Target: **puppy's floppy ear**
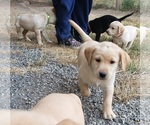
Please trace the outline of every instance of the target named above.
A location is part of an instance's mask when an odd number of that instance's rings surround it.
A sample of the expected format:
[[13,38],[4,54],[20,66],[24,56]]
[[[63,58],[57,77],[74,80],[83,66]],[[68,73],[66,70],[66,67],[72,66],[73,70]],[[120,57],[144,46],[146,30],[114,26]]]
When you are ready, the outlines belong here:
[[120,55],[120,60],[123,72],[124,71],[125,71],[130,63],[131,61],[130,56],[126,53],[128,52],[126,52],[120,48],[120,53],[119,57]]
[[91,64],[92,56],[94,52],[96,49],[95,47],[88,47],[90,48],[86,48],[84,52],[85,56],[87,60],[88,64]]
[[121,25],[118,25],[117,36],[119,36],[123,33],[124,29],[124,28],[123,24],[119,24]]

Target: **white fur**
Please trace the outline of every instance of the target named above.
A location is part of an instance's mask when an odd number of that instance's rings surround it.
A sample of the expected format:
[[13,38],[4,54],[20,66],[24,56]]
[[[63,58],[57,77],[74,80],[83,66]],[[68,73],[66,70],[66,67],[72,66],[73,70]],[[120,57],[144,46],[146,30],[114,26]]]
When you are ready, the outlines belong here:
[[130,49],[137,35],[137,30],[140,30],[136,27],[132,26],[125,26],[121,23],[119,21],[115,21],[111,23],[107,31],[108,35],[112,36],[113,38],[113,42],[121,47],[121,48],[126,49]]
[[[42,36],[47,40],[45,41],[52,42],[48,37],[45,30],[46,26],[48,23],[53,24],[55,24],[56,19],[55,15],[54,10],[51,10],[49,16],[45,11],[44,13],[36,14],[22,14],[17,17],[15,25],[16,25],[17,32],[19,40],[20,39],[24,38],[28,41],[32,41],[28,38],[27,33],[29,31],[35,32],[37,40],[39,45],[43,45],[41,35],[42,33]],[[21,29],[23,29],[23,36],[22,38],[22,34]],[[49,19],[48,16],[50,17]]]
[[39,101],[32,109],[28,110],[4,110],[6,109],[0,110],[0,125],[84,125],[84,117],[82,109],[82,105],[80,100],[79,97],[74,94],[66,94],[52,93],[54,94],[50,94]]

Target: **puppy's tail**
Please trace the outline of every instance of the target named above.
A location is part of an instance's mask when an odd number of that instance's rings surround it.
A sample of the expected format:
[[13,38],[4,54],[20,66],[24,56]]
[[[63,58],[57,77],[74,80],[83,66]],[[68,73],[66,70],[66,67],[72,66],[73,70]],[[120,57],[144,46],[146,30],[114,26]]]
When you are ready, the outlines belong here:
[[126,18],[132,15],[133,15],[134,12],[131,13],[120,18],[119,19],[120,22]]
[[84,42],[93,40],[79,27],[73,20],[69,20],[70,24],[75,28],[80,35],[83,41]]

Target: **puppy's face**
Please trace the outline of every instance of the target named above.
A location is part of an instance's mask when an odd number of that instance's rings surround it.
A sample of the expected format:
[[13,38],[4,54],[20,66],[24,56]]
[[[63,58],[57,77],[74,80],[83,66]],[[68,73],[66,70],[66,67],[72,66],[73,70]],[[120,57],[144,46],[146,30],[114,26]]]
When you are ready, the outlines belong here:
[[123,33],[124,29],[124,25],[118,21],[113,21],[115,22],[112,22],[106,32],[107,32],[108,35],[113,36],[119,36]]
[[114,78],[119,62],[123,63],[122,64],[123,71],[124,70],[125,70],[127,66],[130,61],[130,58],[127,53],[120,48],[116,45],[112,44],[114,43],[110,43],[104,44],[103,43],[96,47],[90,47],[85,49],[85,56],[91,69],[96,77],[101,80],[107,80],[112,79],[113,76]]

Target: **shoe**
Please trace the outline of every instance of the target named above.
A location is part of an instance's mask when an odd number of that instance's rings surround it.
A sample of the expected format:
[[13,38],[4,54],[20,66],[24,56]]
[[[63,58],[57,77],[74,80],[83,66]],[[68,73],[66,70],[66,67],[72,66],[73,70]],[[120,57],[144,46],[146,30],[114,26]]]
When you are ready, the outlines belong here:
[[68,39],[62,40],[58,42],[64,45],[69,46],[70,46],[74,48],[79,48],[81,44],[81,43],[74,39],[75,38],[69,37]]

